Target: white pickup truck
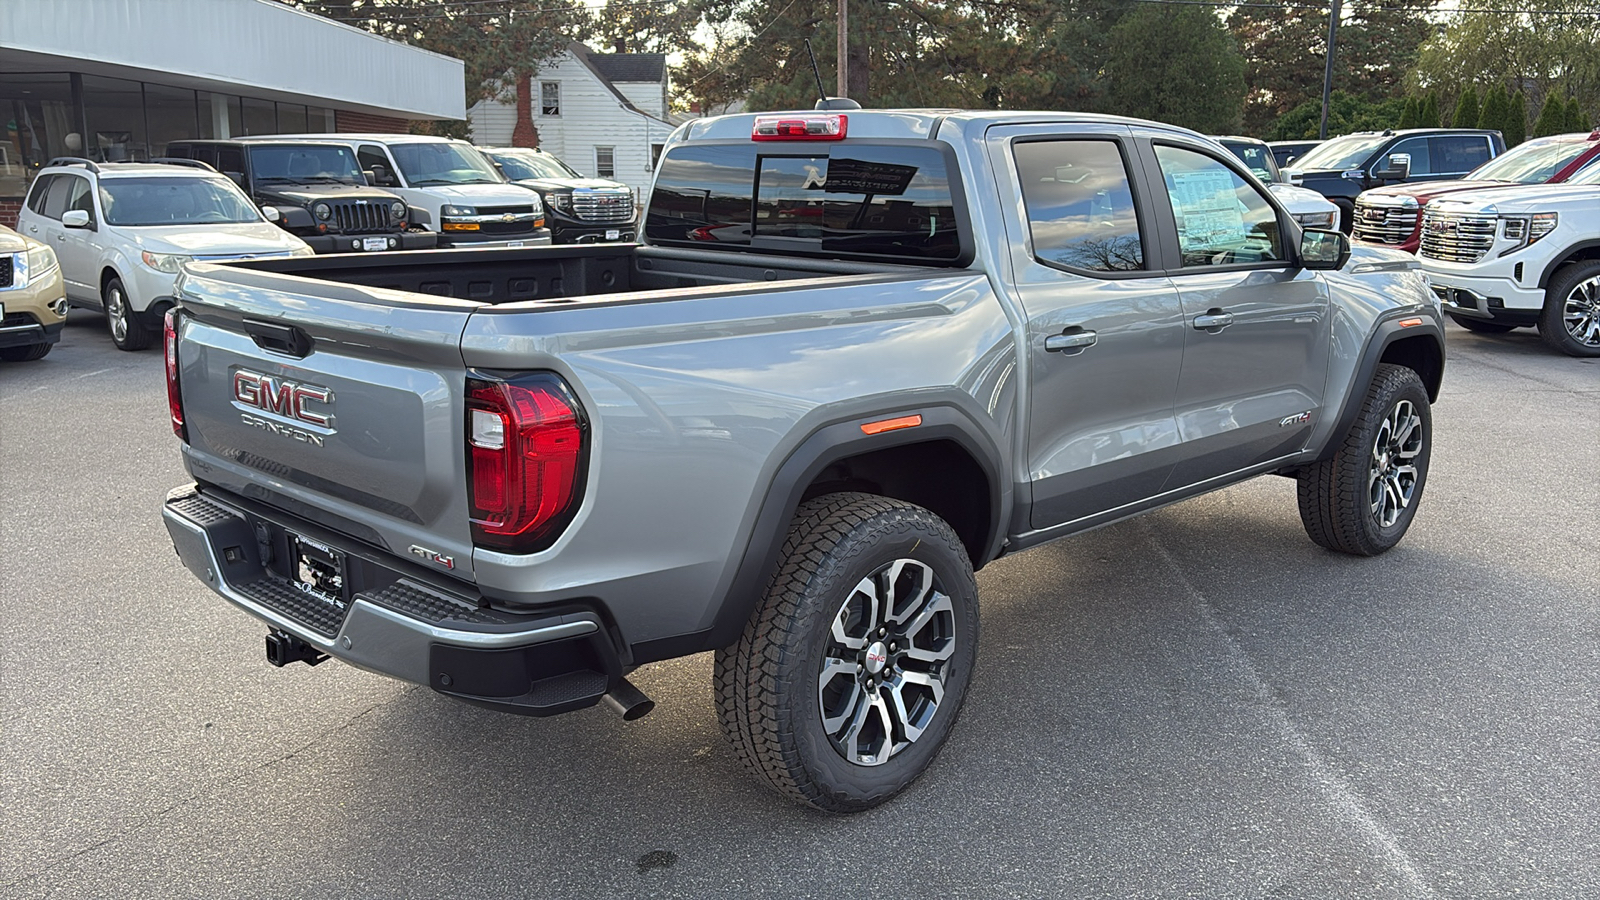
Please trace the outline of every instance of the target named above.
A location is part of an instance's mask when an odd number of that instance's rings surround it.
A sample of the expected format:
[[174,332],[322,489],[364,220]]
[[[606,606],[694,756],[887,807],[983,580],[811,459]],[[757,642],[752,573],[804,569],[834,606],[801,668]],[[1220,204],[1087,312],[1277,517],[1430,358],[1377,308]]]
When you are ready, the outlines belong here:
[[1536,325],[1543,340],[1554,349],[1576,357],[1600,357],[1600,167],[1593,167],[1563,184],[1506,186],[1448,196],[1425,207],[1419,256],[1447,315],[1470,331],[1493,334]]

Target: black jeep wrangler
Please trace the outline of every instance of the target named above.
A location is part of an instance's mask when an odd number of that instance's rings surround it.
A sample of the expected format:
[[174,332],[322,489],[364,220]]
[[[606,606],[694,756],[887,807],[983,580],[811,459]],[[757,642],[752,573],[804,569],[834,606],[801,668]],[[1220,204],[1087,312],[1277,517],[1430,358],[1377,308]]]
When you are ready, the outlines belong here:
[[430,249],[437,245],[437,234],[411,225],[409,208],[399,195],[367,184],[351,148],[339,143],[265,137],[221,140],[183,140],[167,144],[166,156],[203,161],[234,180],[260,206],[277,210],[276,223],[321,253]]

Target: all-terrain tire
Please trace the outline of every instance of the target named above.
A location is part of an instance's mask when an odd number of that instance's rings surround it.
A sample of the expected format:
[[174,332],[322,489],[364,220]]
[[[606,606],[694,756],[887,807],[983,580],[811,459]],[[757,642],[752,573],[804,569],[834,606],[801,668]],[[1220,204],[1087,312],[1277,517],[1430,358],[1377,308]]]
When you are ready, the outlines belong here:
[[1382,554],[1400,541],[1414,517],[1425,486],[1431,449],[1431,411],[1425,387],[1414,369],[1381,363],[1368,389],[1357,417],[1332,457],[1301,469],[1297,476],[1299,511],[1307,534],[1316,544],[1333,551],[1366,556]]
[[795,513],[770,584],[737,644],[716,652],[714,674],[718,720],[742,765],[757,779],[793,801],[826,811],[844,813],[870,809],[903,791],[929,766],[954,725],[971,676],[978,637],[977,593],[971,563],[961,542],[946,522],[922,507],[870,494],[839,492],[808,501]]

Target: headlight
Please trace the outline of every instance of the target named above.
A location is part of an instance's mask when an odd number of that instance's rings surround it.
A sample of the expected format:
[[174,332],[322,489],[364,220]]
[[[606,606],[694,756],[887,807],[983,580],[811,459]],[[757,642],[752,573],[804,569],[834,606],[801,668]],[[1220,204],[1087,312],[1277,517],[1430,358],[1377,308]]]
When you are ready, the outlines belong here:
[[318,202],[312,205],[311,211],[316,218],[325,221],[331,218],[332,212],[330,205],[324,202]]
[[28,250],[23,257],[25,270],[18,274],[18,279],[21,283],[26,284],[46,278],[59,268],[59,262],[52,248],[42,245]]
[[573,207],[573,196],[571,191],[564,192],[553,192],[547,195],[546,199],[551,207],[562,212],[570,212]]
[[181,269],[182,264],[192,260],[192,256],[169,254],[158,254],[145,251],[140,254],[145,265],[159,272],[171,274],[177,274]]
[[390,204],[390,214],[392,219],[398,222],[406,218],[407,208],[403,202],[396,200]]
[[1501,252],[1500,257],[1517,251],[1538,241],[1553,231],[1558,224],[1558,215],[1554,213],[1539,213],[1528,216],[1501,216],[1502,234],[1505,239],[1516,242],[1514,246]]
[[441,205],[441,216],[472,216],[476,214],[475,207],[450,205]]
[[1295,214],[1295,218],[1305,229],[1330,230],[1334,228],[1337,220],[1337,210],[1331,210],[1323,212]]

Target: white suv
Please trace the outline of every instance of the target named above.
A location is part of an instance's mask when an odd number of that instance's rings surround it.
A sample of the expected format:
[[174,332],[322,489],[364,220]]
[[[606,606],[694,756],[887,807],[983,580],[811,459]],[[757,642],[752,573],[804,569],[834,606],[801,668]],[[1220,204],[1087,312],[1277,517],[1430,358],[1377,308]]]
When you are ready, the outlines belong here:
[[67,298],[72,305],[103,310],[111,337],[120,350],[138,350],[147,347],[160,327],[160,317],[173,302],[173,285],[185,262],[310,255],[314,252],[303,241],[273,224],[232,181],[201,163],[96,163],[86,159],[58,158],[42,170],[32,185],[15,230],[53,248],[60,262]]
[[1551,347],[1573,356],[1600,357],[1600,167],[1593,167],[1564,183],[1552,185],[1518,185],[1447,195],[1428,204],[1423,217],[1419,256],[1446,311],[1462,327],[1478,333],[1503,333],[1518,327],[1537,325],[1542,339]]
[[438,232],[438,247],[478,248],[550,245],[552,232],[545,226],[545,211],[538,194],[508,182],[490,160],[468,142],[440,137],[404,134],[309,134],[279,136],[342,142],[354,149],[368,184],[387,189],[401,196],[413,211],[411,221]]

